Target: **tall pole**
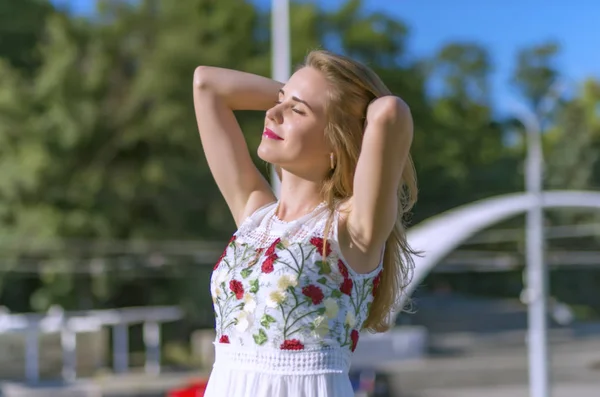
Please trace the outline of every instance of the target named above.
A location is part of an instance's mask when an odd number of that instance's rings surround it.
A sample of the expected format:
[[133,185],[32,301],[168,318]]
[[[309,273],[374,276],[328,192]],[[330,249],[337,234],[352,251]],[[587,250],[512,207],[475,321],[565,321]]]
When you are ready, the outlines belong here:
[[539,114],[550,111],[552,100],[558,98],[566,86],[563,81],[559,79],[550,87],[546,96],[540,102],[536,113],[526,111],[520,112],[519,117],[526,129],[527,145],[527,152],[525,172],[525,182],[526,190],[532,201],[526,216],[526,301],[528,305],[528,350],[530,397],[550,397],[550,378],[548,349],[547,322],[548,270],[545,265],[544,254],[545,249],[542,202],[543,180],[543,164],[542,129]]
[[547,271],[544,262],[543,212],[542,205],[543,158],[540,123],[534,115],[530,115],[524,120],[527,133],[527,151],[525,179],[526,189],[532,200],[532,204],[526,215],[526,271],[528,314],[528,342],[530,397],[549,397],[549,376],[547,334],[547,298],[548,292]]
[[[289,5],[289,0],[272,0],[272,14],[271,28],[272,32],[271,36],[272,50],[272,78],[277,81],[285,82],[290,78],[291,63],[290,40],[290,28]],[[274,167],[271,167],[271,182],[273,190],[276,196],[279,196],[280,186],[280,181]]]

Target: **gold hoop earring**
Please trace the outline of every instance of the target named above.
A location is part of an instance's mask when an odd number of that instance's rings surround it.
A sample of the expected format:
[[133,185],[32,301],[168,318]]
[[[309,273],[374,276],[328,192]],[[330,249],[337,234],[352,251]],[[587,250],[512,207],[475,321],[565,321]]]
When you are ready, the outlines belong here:
[[330,153],[330,168],[333,170],[335,167],[334,157],[334,153]]

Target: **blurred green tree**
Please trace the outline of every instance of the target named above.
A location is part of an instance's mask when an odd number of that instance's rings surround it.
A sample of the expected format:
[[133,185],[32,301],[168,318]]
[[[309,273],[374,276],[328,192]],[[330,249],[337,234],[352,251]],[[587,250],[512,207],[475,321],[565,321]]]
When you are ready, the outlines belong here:
[[590,189],[597,190],[600,184],[600,82],[590,79],[583,83],[579,93],[574,98],[565,101],[557,115],[557,123],[548,130],[548,144],[549,148],[547,178],[549,187],[561,189]]
[[524,48],[517,53],[517,60],[512,78],[512,82],[514,86],[521,95],[527,102],[531,109],[537,112],[544,98],[549,92],[553,84],[557,82],[560,76],[556,63],[556,58],[560,49],[557,43],[553,42],[548,42],[540,44],[534,45]]
[[40,58],[37,49],[39,43],[43,38],[45,22],[46,18],[54,12],[52,5],[46,0],[22,0],[18,1],[10,0],[0,0],[0,52],[0,57],[25,74],[31,74],[40,63]]
[[521,160],[504,146],[504,130],[494,117],[491,99],[490,85],[491,61],[486,49],[475,43],[464,43],[451,43],[441,48],[428,63],[428,83],[432,93],[430,117],[433,121],[429,130],[423,132],[423,136],[416,138],[416,148],[422,147],[419,152],[415,151],[416,158],[423,162],[419,170],[420,179],[427,182],[422,184],[424,203],[419,203],[419,207],[427,205],[426,216],[478,199],[519,189],[520,181],[514,176]]

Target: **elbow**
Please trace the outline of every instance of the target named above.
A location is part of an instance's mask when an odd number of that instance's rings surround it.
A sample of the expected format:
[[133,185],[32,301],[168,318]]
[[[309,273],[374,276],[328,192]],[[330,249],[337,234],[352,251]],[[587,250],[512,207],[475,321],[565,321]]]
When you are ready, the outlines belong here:
[[409,148],[413,139],[413,123],[411,111],[407,104],[399,98],[387,97],[372,117],[372,122],[380,128],[372,129],[378,133],[382,134],[384,140],[386,140],[386,146],[390,148],[404,147]]
[[374,104],[371,114],[373,120],[385,124],[401,124],[412,119],[410,107],[400,98],[393,96],[387,96],[378,99]]
[[204,91],[210,89],[210,72],[211,68],[208,66],[197,66],[194,72],[193,81],[193,85],[194,89]]

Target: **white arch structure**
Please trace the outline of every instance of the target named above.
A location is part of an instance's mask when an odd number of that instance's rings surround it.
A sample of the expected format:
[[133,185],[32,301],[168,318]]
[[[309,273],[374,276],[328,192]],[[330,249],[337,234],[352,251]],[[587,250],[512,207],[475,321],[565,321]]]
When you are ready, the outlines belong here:
[[[433,217],[419,224],[410,230],[408,234],[408,241],[412,248],[423,252],[423,256],[414,258],[415,264],[414,274],[404,296],[409,297],[430,271],[447,255],[463,242],[478,232],[501,221],[525,212],[535,204],[535,197],[527,193],[522,192],[489,198],[465,205]],[[541,194],[541,203],[543,208],[581,208],[600,209],[600,193],[588,191],[548,191]]]

